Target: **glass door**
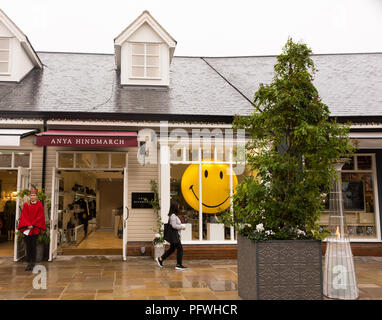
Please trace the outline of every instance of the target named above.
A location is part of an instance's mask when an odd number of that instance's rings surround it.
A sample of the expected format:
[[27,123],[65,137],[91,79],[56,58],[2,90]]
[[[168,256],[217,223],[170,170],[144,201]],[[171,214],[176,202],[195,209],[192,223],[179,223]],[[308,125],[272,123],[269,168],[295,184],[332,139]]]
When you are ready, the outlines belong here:
[[123,260],[126,261],[127,257],[127,220],[129,215],[128,202],[128,181],[127,168],[124,168],[123,175],[123,226]]
[[50,226],[50,244],[49,257],[49,261],[54,261],[52,260],[56,258],[58,249],[58,220],[59,198],[59,189],[61,176],[59,174],[57,169],[53,167],[52,180],[52,192],[51,203]]
[[[23,241],[18,241],[17,230],[23,204],[28,199],[21,199],[17,196],[16,203],[15,226],[14,250],[14,261],[17,261],[21,259],[25,256],[25,250]],[[30,169],[25,168],[21,167],[18,167],[17,188],[18,193],[23,190],[30,188]]]

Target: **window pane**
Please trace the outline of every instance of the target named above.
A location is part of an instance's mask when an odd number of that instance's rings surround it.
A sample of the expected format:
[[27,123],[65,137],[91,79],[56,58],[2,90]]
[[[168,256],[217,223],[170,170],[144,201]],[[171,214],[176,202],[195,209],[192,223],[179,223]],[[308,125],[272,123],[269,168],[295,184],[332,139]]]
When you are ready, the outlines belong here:
[[[181,235],[181,241],[199,240],[199,202],[197,198],[199,194],[199,188],[198,179],[199,173],[197,164],[188,165],[186,164],[177,164],[175,165],[171,165],[170,170],[170,174],[171,178],[170,183],[170,196],[171,200],[178,202],[180,207],[179,212],[179,218],[181,219],[182,223],[186,225],[186,230],[182,230]],[[192,190],[190,187],[192,184]]]
[[132,70],[132,76],[135,77],[144,77],[144,67],[133,67]]
[[84,153],[79,153],[77,154],[76,155],[76,168],[91,168],[91,162],[92,154]]
[[159,57],[147,56],[147,65],[152,66],[159,66]]
[[372,168],[372,160],[371,156],[357,156],[357,162],[359,171],[360,170],[371,170]]
[[7,51],[0,51],[0,61],[8,61],[9,56],[9,52]]
[[[342,182],[342,191],[344,203],[344,210],[346,226],[345,230],[350,238],[376,238],[376,216],[372,173],[358,173],[344,172],[341,174]],[[327,211],[320,215],[320,225],[323,227],[328,228],[330,209],[327,205]]]
[[136,66],[136,65],[143,66],[144,64],[144,56],[137,56],[133,55],[132,60],[132,64]]
[[144,44],[133,44],[132,46],[132,50],[133,54],[144,54]]
[[159,53],[159,45],[155,44],[156,45],[147,45],[147,54],[154,55],[158,55]]
[[0,39],[0,49],[9,49],[9,39]]
[[344,159],[350,159],[350,162],[347,160],[342,169],[343,170],[354,170],[354,157],[347,157]]
[[10,153],[8,153],[0,152],[0,167],[11,167],[12,158],[12,154]]
[[94,155],[94,168],[109,168],[109,153],[98,153]]
[[[182,161],[185,159],[183,158],[187,156],[187,149],[185,150],[183,145],[182,145],[178,143],[170,146],[170,161]],[[186,155],[184,155],[184,152],[186,152]]]
[[28,153],[15,153],[14,164],[15,167],[19,167],[19,166],[27,168],[31,167],[30,166],[30,154]]
[[7,73],[8,71],[8,62],[0,62],[0,73]]
[[124,168],[126,165],[126,154],[124,153],[112,153],[111,156],[111,167],[114,168]]
[[150,77],[159,77],[159,68],[155,67],[156,68],[150,67],[148,67],[147,70],[147,76]]
[[185,160],[190,161],[199,161],[199,150],[197,146],[194,146],[194,148],[191,144],[188,148],[188,158]]
[[59,157],[58,166],[61,168],[73,168],[74,164],[74,155],[70,153],[59,153]]

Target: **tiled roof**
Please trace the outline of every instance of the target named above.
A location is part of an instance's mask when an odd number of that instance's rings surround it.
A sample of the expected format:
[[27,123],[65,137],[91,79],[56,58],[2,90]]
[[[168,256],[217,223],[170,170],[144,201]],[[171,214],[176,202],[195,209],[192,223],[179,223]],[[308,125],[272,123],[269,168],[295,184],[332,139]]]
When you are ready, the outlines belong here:
[[[277,60],[275,56],[257,57],[228,57],[222,58],[174,57],[170,70],[170,88],[138,88],[120,87],[119,75],[114,68],[114,56],[105,54],[45,53],[37,53],[44,65],[44,70],[35,69],[18,84],[0,83],[0,113],[19,111],[25,112],[82,112],[112,114],[134,114],[179,115],[187,116],[196,115],[209,117],[213,120],[217,116],[232,116],[236,114],[249,114],[253,109],[250,102],[260,83],[269,83],[273,76],[273,66]],[[382,116],[382,52],[373,54],[348,54],[314,55],[313,59],[318,70],[314,82],[323,100],[329,107],[333,116]]]
[[[382,116],[382,53],[369,54],[343,54],[313,55],[312,57],[316,67],[318,70],[315,76],[314,84],[318,90],[323,102],[328,105],[332,116]],[[276,57],[271,57],[266,57],[211,58],[205,58],[207,62],[247,97],[252,101],[260,83],[271,83],[273,75],[273,66],[276,62]]]
[[43,70],[34,70],[21,82],[13,87],[6,84],[0,86],[0,92],[7,92],[6,86],[13,92],[3,95],[0,101],[0,111],[14,111],[18,110],[27,111],[72,112],[124,113],[162,114],[197,115],[224,115],[231,116],[237,113],[244,114],[251,110],[251,104],[246,100],[200,58],[178,57],[173,59],[170,72],[170,88],[136,88],[120,87],[119,75],[114,68],[114,55],[83,54],[38,53],[45,66]]

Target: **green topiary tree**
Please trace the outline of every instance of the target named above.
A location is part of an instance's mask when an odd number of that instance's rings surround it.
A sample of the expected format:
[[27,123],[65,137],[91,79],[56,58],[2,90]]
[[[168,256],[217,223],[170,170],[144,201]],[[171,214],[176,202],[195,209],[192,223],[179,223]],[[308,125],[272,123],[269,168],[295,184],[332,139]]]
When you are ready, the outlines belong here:
[[233,201],[234,216],[225,215],[224,219],[236,228],[241,235],[257,241],[272,239],[321,239],[327,235],[319,231],[318,221],[323,208],[325,196],[329,191],[335,175],[333,164],[342,156],[355,151],[348,137],[349,127],[340,124],[329,118],[330,113],[328,108],[321,100],[317,90],[312,82],[316,71],[311,55],[311,50],[305,44],[295,43],[289,38],[274,67],[274,78],[270,84],[262,85],[255,94],[253,103],[256,110],[249,116],[236,117],[233,124],[235,129],[244,129],[252,137],[247,146],[247,163],[257,174],[257,178],[247,177],[237,186]]

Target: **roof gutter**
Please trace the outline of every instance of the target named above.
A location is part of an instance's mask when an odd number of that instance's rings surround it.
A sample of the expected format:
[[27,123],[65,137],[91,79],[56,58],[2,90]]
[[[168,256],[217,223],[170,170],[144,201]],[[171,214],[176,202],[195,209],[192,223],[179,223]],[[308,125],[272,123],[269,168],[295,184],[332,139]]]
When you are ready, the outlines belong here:
[[129,121],[167,121],[184,122],[191,123],[189,122],[216,123],[232,123],[234,116],[232,115],[204,115],[182,114],[155,114],[149,113],[145,114],[139,113],[115,113],[77,112],[62,112],[40,111],[2,111],[0,113],[0,118],[38,119],[45,120],[106,120]]

